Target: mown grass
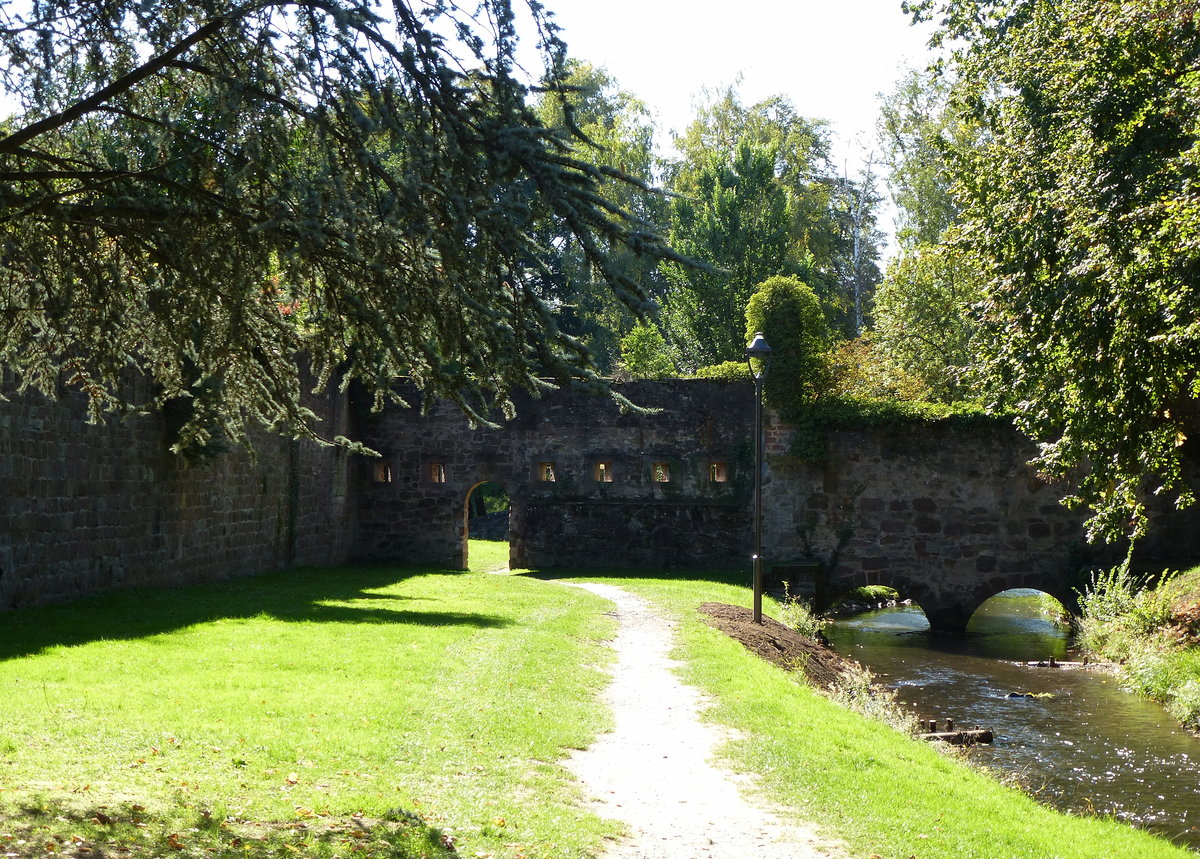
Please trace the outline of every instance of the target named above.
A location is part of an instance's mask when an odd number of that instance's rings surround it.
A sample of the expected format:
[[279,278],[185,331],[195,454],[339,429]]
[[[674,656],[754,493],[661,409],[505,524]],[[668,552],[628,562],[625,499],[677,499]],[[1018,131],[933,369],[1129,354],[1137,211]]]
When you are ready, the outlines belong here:
[[[742,646],[698,621],[694,607],[709,600],[749,606],[749,590],[740,583],[747,575],[699,577],[685,573],[640,576],[616,571],[581,575],[580,580],[603,581],[625,587],[651,600],[676,619],[684,679],[708,693],[715,700],[706,717],[736,731],[721,753],[733,769],[758,775],[763,797],[799,820],[819,821],[827,835],[847,842],[851,855],[929,859],[1027,859],[1188,856],[1192,854],[1157,837],[1114,821],[1063,815],[916,740],[883,725],[862,719],[796,682],[794,677],[752,656]],[[776,614],[777,606],[767,600],[768,613]]]
[[[296,570],[207,587],[112,594],[66,606],[5,614],[0,631],[0,852],[18,855],[200,856],[444,857],[443,837],[455,838],[460,856],[559,859],[594,855],[618,827],[582,810],[580,790],[558,763],[569,749],[588,745],[610,718],[595,704],[611,654],[603,642],[614,630],[606,601],[526,575],[487,575],[388,569]],[[1189,854],[1117,823],[1061,816],[922,745],[837,707],[695,619],[694,606],[708,599],[748,605],[741,577],[618,573],[585,576],[622,585],[650,599],[676,619],[685,678],[714,696],[709,717],[739,731],[722,752],[734,768],[758,774],[764,794],[796,819],[816,821],[861,857],[1141,857]],[[486,547],[473,546],[473,566],[491,567]]]
[[573,589],[508,577],[387,569],[327,569],[285,572],[224,584],[167,591],[121,592],[64,606],[4,614],[0,635],[0,854],[37,855],[88,848],[121,855],[440,856],[453,838],[467,856],[556,857],[585,855],[616,827],[580,810],[578,788],[558,763],[568,749],[587,746],[610,718],[593,704],[611,654],[601,641],[613,631],[602,601]]

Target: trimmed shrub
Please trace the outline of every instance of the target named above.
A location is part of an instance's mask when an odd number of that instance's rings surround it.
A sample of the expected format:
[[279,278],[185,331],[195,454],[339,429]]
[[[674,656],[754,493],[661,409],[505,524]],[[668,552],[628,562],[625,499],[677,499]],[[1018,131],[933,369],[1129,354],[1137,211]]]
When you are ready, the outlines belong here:
[[762,332],[772,350],[771,368],[765,383],[765,396],[770,405],[786,419],[799,413],[804,406],[829,389],[831,382],[828,352],[830,336],[820,302],[811,288],[794,276],[774,276],[762,282],[751,297],[746,310],[747,342],[751,340],[756,332]]

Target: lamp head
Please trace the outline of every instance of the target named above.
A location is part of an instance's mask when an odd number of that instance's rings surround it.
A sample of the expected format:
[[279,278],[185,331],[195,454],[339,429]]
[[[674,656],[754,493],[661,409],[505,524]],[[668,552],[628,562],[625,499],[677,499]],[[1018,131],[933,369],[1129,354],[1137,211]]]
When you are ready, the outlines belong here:
[[[757,380],[765,378],[769,369],[772,349],[761,332],[757,332],[745,351],[747,362],[753,377]],[[756,358],[759,365],[759,371],[755,370],[755,362]]]

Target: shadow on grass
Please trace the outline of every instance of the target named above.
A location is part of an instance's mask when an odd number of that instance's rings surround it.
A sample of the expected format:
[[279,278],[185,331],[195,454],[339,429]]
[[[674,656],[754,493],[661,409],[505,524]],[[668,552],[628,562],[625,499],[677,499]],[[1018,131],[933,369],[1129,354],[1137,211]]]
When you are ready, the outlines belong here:
[[450,859],[457,856],[442,833],[413,812],[395,808],[378,819],[311,814],[289,821],[250,821],[223,817],[193,808],[174,807],[170,818],[162,818],[135,803],[125,802],[114,805],[72,805],[40,796],[19,805],[16,817],[5,815],[5,831],[0,837],[0,856],[29,857],[61,854],[87,859],[118,856],[136,859],[174,855],[202,855],[237,856],[255,859],[285,855],[332,858],[348,854],[386,856],[395,859]]
[[571,579],[594,581],[639,579],[644,580],[704,581],[719,584],[750,587],[751,573],[747,570],[723,568],[701,569],[666,568],[608,568],[586,569],[564,567],[515,571],[514,575],[547,581]]
[[463,575],[458,571],[395,567],[296,568],[216,583],[168,588],[121,589],[85,598],[67,604],[16,610],[0,614],[0,661],[36,653],[53,646],[82,644],[99,640],[127,640],[147,637],[217,620],[262,617],[293,622],[364,624],[412,624],[430,626],[462,625],[489,628],[508,626],[510,621],[502,616],[442,610],[425,611],[385,608],[377,604],[360,607],[328,603],[365,601],[409,601],[412,596],[371,593],[414,577],[434,574],[448,576]]

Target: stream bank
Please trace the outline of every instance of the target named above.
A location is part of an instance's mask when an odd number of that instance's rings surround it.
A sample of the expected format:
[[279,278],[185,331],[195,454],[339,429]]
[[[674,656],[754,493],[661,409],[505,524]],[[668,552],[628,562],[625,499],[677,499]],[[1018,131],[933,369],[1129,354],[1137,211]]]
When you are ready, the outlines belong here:
[[995,743],[970,749],[970,759],[995,771],[1050,806],[1073,813],[1110,816],[1153,831],[1193,849],[1200,849],[1200,741],[1183,731],[1160,705],[1124,691],[1118,678],[1103,671],[1029,667],[1027,661],[1068,658],[1068,628],[1045,614],[1035,592],[1011,591],[990,601],[976,614],[965,636],[932,635],[919,608],[899,606],[835,620],[825,630],[837,651],[868,666],[881,682],[897,692],[898,701],[925,719],[953,719],[962,728],[977,725],[993,729]]

